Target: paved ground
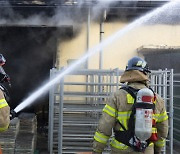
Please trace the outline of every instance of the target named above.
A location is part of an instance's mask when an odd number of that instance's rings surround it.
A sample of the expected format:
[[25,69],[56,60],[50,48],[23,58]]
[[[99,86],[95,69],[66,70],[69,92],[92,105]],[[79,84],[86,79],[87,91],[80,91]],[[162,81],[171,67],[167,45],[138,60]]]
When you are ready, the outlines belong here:
[[[48,149],[48,138],[47,134],[43,133],[39,134],[41,133],[38,133],[37,138],[37,147],[36,154],[49,154]],[[180,145],[174,144],[174,149],[173,154],[180,154]],[[91,153],[86,153],[80,152],[82,153],[76,153],[79,154],[89,154]],[[170,152],[169,148],[166,153],[166,154],[170,154],[169,150]]]
[[49,154],[48,149],[48,138],[47,134],[41,133],[43,134],[38,133],[37,138],[37,149],[36,147],[37,151],[36,149],[37,153],[38,154]]

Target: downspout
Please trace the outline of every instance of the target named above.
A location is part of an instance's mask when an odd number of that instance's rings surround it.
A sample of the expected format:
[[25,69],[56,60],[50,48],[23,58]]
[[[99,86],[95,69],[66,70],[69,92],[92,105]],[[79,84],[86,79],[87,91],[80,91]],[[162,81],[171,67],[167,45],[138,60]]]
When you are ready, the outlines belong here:
[[[90,5],[88,9],[87,22],[87,32],[86,43],[87,47],[86,45],[86,51],[90,50],[89,49],[89,41],[90,27],[90,21],[91,15],[90,17],[91,10]],[[88,66],[89,60],[87,57],[86,64],[85,68],[88,69]]]
[[[104,33],[104,22],[106,18],[106,10],[103,10],[101,15],[100,22],[100,44],[102,42]],[[103,68],[103,50],[101,47],[99,54],[99,69],[102,70]],[[102,76],[99,76],[99,84],[100,82],[99,89],[99,94],[102,95],[103,89],[103,85],[101,85],[103,82]],[[102,98],[101,96],[99,101],[102,102]]]
[[[87,45],[86,49],[87,53],[89,49],[89,38],[90,28],[90,24],[91,14],[90,16],[91,12],[91,9],[89,5],[88,9],[87,22],[87,32],[86,45]],[[85,69],[88,69],[89,68],[88,64],[89,66],[89,58],[87,58],[85,65]],[[88,83],[88,75],[86,75],[86,83]],[[86,92],[88,92],[88,85],[86,85]],[[88,103],[88,99],[86,97],[86,103]]]
[[[106,10],[103,10],[100,21],[100,44],[102,42],[104,33],[104,22],[106,19]],[[102,69],[103,67],[103,50],[102,47],[99,53],[99,69]]]

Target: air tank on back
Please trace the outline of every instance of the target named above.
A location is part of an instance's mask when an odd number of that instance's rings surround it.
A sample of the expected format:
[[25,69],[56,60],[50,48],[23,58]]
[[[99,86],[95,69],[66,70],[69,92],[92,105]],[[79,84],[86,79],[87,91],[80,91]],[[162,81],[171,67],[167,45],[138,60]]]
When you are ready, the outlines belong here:
[[141,141],[145,141],[150,138],[150,137],[152,133],[152,124],[153,108],[152,110],[154,94],[153,93],[149,88],[144,88],[140,90],[139,90],[137,94],[136,105],[137,105],[136,110],[135,128],[135,134]]

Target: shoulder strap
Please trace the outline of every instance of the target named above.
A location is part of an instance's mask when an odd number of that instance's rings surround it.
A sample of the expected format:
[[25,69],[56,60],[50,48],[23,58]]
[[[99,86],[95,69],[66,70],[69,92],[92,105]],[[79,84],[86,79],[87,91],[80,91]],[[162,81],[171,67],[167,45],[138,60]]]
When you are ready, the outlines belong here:
[[124,131],[126,131],[126,129],[122,123],[121,124],[119,120],[117,120],[117,124],[118,122],[120,126],[121,126]]
[[124,86],[119,89],[122,89],[126,91],[135,99],[136,99],[137,91],[138,93],[139,89],[136,89],[132,87],[128,86]]
[[10,96],[9,92],[6,87],[2,84],[0,84],[0,91],[1,89],[3,93],[5,98],[9,105],[10,101]]
[[132,106],[132,110],[128,124],[128,129],[130,129],[134,132],[135,123],[134,118],[134,117],[136,110],[135,111],[136,97],[137,93],[139,90],[140,89],[136,89],[132,87],[128,86],[124,86],[119,89],[122,89],[128,92],[134,99],[134,104]]

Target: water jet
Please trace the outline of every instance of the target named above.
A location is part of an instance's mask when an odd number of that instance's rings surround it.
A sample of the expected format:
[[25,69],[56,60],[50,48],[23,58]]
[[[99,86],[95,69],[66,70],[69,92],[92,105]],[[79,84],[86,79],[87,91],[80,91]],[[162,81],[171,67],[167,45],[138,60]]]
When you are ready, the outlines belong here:
[[130,24],[124,28],[115,33],[99,44],[85,52],[86,54],[84,55],[68,67],[62,71],[53,79],[47,83],[43,86],[38,89],[27,98],[18,105],[14,110],[17,113],[24,109],[24,108],[28,106],[33,102],[39,97],[46,92],[47,92],[50,87],[56,83],[58,83],[62,77],[63,78],[66,75],[72,71],[73,71],[81,64],[86,61],[87,58],[92,56],[96,53],[100,51],[100,49],[105,47],[107,46],[118,39],[122,37],[133,29],[144,24],[148,24],[149,20],[150,22],[153,17],[153,20],[160,15],[165,12],[168,12],[168,9],[171,9],[178,4],[179,4],[178,1],[174,1],[166,4],[159,8],[158,8],[151,12],[141,17]]

